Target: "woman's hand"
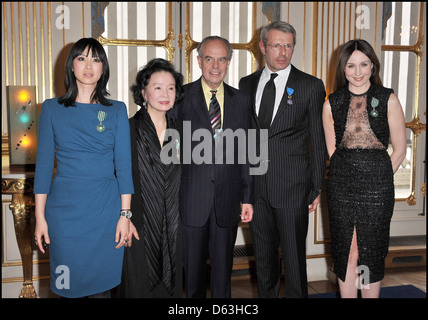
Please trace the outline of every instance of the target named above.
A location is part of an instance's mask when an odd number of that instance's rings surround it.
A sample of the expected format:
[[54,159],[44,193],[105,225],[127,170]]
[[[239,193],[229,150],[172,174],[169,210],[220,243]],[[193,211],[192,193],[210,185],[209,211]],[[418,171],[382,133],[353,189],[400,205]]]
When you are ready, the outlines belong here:
[[35,243],[36,245],[42,253],[45,253],[46,246],[43,245],[43,239],[46,245],[50,244],[50,240],[48,232],[48,227],[47,222],[45,218],[45,207],[47,199],[47,194],[35,194],[35,212],[36,224],[34,236],[35,236]]
[[123,216],[120,216],[119,220],[117,224],[115,238],[115,242],[118,243],[115,248],[118,249],[124,245],[129,241],[130,231],[130,219]]
[[131,220],[130,223],[130,232],[128,238],[129,241],[124,245],[131,248],[132,242],[132,236],[133,236],[138,240],[140,240],[139,235],[136,228],[132,222]]
[[46,253],[45,252],[46,247],[44,247],[43,243],[43,239],[46,245],[50,244],[50,239],[48,233],[48,227],[47,223],[45,219],[37,219],[36,223],[35,234],[34,232],[35,239],[35,243],[36,245],[42,253]]

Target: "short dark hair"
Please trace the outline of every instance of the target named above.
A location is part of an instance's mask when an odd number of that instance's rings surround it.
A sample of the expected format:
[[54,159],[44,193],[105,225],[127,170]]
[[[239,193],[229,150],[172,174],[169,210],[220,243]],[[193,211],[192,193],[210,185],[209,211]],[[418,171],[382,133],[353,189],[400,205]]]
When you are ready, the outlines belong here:
[[366,40],[360,39],[355,39],[347,42],[340,48],[340,52],[336,69],[334,91],[347,86],[348,82],[345,75],[345,70],[346,64],[352,54],[355,50],[359,50],[368,57],[373,64],[372,73],[371,72],[370,82],[377,85],[382,86],[382,81],[379,74],[380,72],[380,63],[378,58],[373,48]]
[[176,103],[180,102],[184,96],[183,85],[184,78],[182,74],[176,71],[173,66],[170,62],[164,59],[156,58],[149,61],[144,67],[140,69],[136,76],[136,81],[130,88],[133,94],[134,101],[137,105],[142,106],[145,101],[142,95],[142,90],[146,88],[152,75],[157,72],[163,71],[171,73],[175,80],[176,97],[175,102]]
[[95,101],[104,105],[108,106],[112,105],[106,97],[109,95],[106,87],[109,79],[109,66],[107,56],[103,47],[95,38],[82,38],[75,43],[71,49],[66,61],[65,68],[65,83],[66,93],[59,98],[59,103],[63,104],[67,107],[71,106],[75,106],[75,101],[78,94],[78,89],[75,76],[73,70],[73,60],[84,52],[87,47],[88,51],[92,51],[92,55],[98,57],[102,63],[102,73],[101,77],[98,81],[96,87],[93,92],[91,98],[91,102]]

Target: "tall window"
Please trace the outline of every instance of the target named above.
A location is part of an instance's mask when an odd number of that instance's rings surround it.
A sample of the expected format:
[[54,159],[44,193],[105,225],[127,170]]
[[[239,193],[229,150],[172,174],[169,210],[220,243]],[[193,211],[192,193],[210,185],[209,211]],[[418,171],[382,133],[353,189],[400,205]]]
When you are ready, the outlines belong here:
[[414,198],[416,159],[416,142],[418,134],[421,132],[421,126],[419,120],[419,102],[421,58],[422,37],[420,33],[422,24],[422,10],[423,3],[419,2],[383,2],[383,11],[382,50],[381,54],[383,83],[387,87],[392,88],[400,100],[405,115],[407,130],[407,152],[406,157],[395,176],[396,199],[407,200],[409,204],[414,204]]

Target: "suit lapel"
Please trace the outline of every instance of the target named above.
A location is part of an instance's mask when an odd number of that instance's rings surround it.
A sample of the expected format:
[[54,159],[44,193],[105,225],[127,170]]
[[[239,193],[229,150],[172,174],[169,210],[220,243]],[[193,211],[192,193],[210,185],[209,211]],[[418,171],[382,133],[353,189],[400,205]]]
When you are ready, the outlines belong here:
[[223,130],[230,127],[229,125],[230,119],[234,119],[233,113],[234,113],[233,103],[233,99],[234,93],[230,90],[228,85],[225,83],[223,83],[224,89],[224,93],[223,112],[224,112],[223,119],[223,124],[222,126]]
[[287,102],[288,98],[287,87],[290,88],[296,89],[299,82],[299,78],[295,68],[292,64],[289,76],[287,81],[285,90],[274,119],[271,125],[271,128],[275,126],[275,124],[279,121],[278,119],[282,114],[286,108],[293,107],[293,106],[288,105]]
[[256,96],[258,84],[263,70],[263,67],[262,69],[256,72],[251,82],[250,81],[251,85],[250,91],[251,93],[251,101],[253,116],[255,120],[255,122],[258,128],[260,128],[260,123],[257,115],[256,108]]
[[[208,109],[206,105],[201,82],[201,78],[195,82],[191,89],[189,90],[189,94],[193,97],[192,102],[192,107],[195,112],[200,118],[207,128],[211,128],[211,126]],[[231,127],[228,124],[230,120],[234,118],[233,113],[234,113],[233,102],[232,103],[234,94],[226,83],[223,83],[224,89],[224,97],[223,112],[224,112],[222,125],[223,129]]]
[[201,78],[194,83],[194,84],[189,91],[189,93],[193,98],[191,99],[192,103],[192,107],[195,112],[200,118],[202,122],[208,129],[211,125],[210,122],[209,115],[204,96],[201,82]]

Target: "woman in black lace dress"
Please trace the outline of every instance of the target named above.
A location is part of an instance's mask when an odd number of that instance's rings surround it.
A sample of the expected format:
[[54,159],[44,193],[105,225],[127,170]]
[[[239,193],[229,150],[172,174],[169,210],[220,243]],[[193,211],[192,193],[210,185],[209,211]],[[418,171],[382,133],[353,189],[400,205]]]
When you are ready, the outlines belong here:
[[[340,53],[336,74],[335,91],[324,104],[323,119],[327,147],[330,158],[330,172],[327,195],[331,234],[332,255],[334,264],[334,271],[339,279],[341,297],[357,297],[358,291],[357,280],[362,282],[361,293],[363,297],[378,297],[380,292],[380,284],[384,274],[384,261],[388,251],[390,224],[394,206],[394,192],[393,175],[405,157],[406,145],[405,123],[403,111],[399,101],[393,90],[383,87],[379,76],[380,64],[373,49],[369,43],[363,40],[351,40],[344,45]],[[391,156],[386,152],[390,141],[393,149]]]

